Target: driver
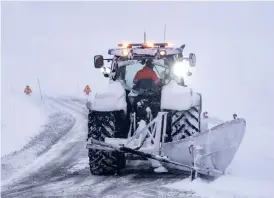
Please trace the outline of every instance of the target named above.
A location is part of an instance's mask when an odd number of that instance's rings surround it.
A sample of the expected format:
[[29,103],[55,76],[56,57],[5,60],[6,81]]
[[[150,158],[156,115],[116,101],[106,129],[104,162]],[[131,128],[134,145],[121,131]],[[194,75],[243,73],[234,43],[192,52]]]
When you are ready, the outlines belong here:
[[133,80],[134,85],[135,84],[139,81],[137,80],[146,79],[152,79],[154,83],[158,86],[160,86],[160,80],[153,69],[154,67],[154,63],[153,65],[152,60],[148,59],[146,62],[145,66],[140,70],[137,72]]

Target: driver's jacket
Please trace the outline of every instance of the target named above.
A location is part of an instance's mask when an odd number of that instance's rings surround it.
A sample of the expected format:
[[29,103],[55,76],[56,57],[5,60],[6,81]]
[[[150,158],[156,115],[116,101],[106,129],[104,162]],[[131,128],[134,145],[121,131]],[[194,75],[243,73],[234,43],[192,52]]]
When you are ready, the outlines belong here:
[[137,72],[133,80],[134,83],[136,84],[138,80],[143,79],[152,79],[156,84],[157,85],[161,84],[160,83],[160,79],[157,76],[155,72],[153,71],[154,70],[146,66],[145,65],[142,69]]

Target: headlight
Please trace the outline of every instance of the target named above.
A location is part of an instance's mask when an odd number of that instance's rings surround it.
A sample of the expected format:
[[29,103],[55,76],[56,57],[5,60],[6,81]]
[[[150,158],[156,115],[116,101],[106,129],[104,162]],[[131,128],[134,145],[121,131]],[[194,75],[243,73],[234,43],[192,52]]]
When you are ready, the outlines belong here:
[[162,56],[166,55],[166,51],[165,50],[161,50],[160,53],[161,57]]
[[123,56],[128,56],[129,52],[128,50],[123,50],[122,53]]
[[187,61],[179,61],[181,62],[176,62],[173,67],[173,73],[179,77],[183,77],[185,78],[187,76],[190,66]]

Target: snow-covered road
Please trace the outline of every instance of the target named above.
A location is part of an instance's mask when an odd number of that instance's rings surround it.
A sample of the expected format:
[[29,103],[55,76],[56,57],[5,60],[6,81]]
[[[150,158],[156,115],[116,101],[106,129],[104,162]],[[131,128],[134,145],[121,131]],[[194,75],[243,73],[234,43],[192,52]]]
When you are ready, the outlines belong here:
[[[50,114],[45,125],[41,126],[42,130],[26,145],[21,150],[5,155],[1,159],[1,197],[67,197],[138,198],[157,197],[162,198],[166,197],[170,198],[175,197],[187,198],[204,197],[210,198],[214,197],[227,198],[241,198],[245,197],[254,198],[260,197],[271,198],[274,192],[271,187],[273,184],[273,160],[269,159],[272,155],[271,152],[262,152],[274,150],[271,144],[266,140],[263,149],[253,149],[252,155],[248,154],[255,139],[272,140],[273,135],[263,128],[251,130],[245,137],[238,153],[229,171],[233,173],[220,178],[209,184],[199,181],[193,183],[189,182],[186,175],[164,174],[155,174],[143,161],[136,164],[127,164],[127,169],[122,172],[121,175],[111,176],[95,176],[90,174],[88,162],[88,152],[85,147],[87,131],[87,117],[86,100],[73,97],[64,97],[62,98],[46,98],[45,105]],[[266,168],[257,173],[255,172],[260,165]],[[257,136],[257,131],[261,133]]]
[[164,187],[164,185],[181,180],[187,176],[182,175],[162,174],[164,175],[155,174],[143,164],[132,166],[129,164],[128,168],[120,176],[94,176],[89,173],[87,151],[85,144],[87,129],[87,110],[85,107],[85,100],[81,99],[69,98],[47,98],[46,104],[55,111],[49,118],[47,124],[44,126],[43,131],[21,150],[2,157],[2,197],[47,197],[51,196],[66,197],[128,197],[132,198],[137,197],[196,197],[190,192],[183,192]]

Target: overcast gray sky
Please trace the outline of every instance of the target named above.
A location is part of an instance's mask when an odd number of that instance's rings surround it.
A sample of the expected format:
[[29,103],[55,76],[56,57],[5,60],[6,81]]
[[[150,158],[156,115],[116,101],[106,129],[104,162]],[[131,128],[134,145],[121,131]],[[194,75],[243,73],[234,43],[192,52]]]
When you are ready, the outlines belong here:
[[66,90],[78,83],[80,85],[88,83],[97,88],[106,81],[99,72],[93,69],[93,55],[98,54],[107,55],[108,48],[116,47],[118,43],[124,40],[138,42],[143,40],[143,33],[146,29],[148,40],[162,41],[164,24],[167,24],[167,40],[177,45],[186,44],[185,53],[193,52],[197,55],[197,67],[195,72],[188,82],[196,90],[203,94],[205,108],[213,114],[228,118],[236,112],[253,122],[258,120],[262,123],[269,123],[274,121],[272,115],[274,108],[274,58],[274,2],[134,2],[2,2],[2,90],[10,90],[10,87],[20,90],[22,86],[36,82],[36,77],[40,78],[44,89],[49,90],[58,89]]

